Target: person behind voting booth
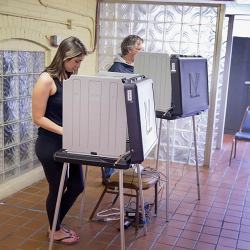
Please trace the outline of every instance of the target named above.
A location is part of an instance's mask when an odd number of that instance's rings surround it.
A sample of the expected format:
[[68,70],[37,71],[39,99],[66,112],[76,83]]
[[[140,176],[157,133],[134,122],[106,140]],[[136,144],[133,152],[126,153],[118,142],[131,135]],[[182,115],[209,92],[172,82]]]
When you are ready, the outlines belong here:
[[122,40],[121,47],[121,53],[116,56],[112,65],[109,69],[108,71],[111,72],[130,73],[134,73],[134,60],[136,55],[142,50],[143,44],[143,39],[140,37],[136,35],[130,35],[126,37]]
[[[62,137],[63,133],[62,120],[62,107],[63,81],[69,78],[71,74],[76,74],[80,65],[87,53],[86,47],[77,37],[70,37],[63,40],[59,46],[55,55],[51,63],[40,75],[34,87],[32,95],[32,115],[34,123],[39,126],[38,131],[38,137],[35,146],[35,151],[37,156],[43,167],[49,186],[49,191],[46,202],[46,207],[49,223],[48,236],[49,238],[52,227],[54,214],[59,187],[63,164],[54,161],[53,156],[56,151],[62,148]],[[78,196],[84,190],[84,185],[82,169],[80,165],[70,164],[68,174],[66,178],[64,190],[62,197],[59,215],[54,236],[54,241],[65,244],[72,244],[79,241],[79,237],[76,232],[65,227],[62,223],[63,219],[75,201]]]
[[[121,53],[116,56],[112,65],[109,69],[108,71],[111,72],[130,73],[134,73],[134,60],[136,55],[142,50],[143,44],[143,39],[140,37],[136,35],[130,35],[126,37],[122,40],[121,47]],[[111,176],[115,169],[111,168],[105,168],[104,171],[105,177],[108,178]],[[104,178],[103,176],[103,183],[105,183]]]

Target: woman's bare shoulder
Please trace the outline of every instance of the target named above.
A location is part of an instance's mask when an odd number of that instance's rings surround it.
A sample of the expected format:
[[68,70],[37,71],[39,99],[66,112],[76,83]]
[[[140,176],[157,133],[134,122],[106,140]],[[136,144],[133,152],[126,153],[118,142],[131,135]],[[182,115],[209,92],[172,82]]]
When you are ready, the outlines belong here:
[[49,73],[46,72],[42,72],[44,73],[41,73],[38,79],[39,80],[45,81],[48,82],[53,82],[53,79]]
[[52,77],[51,77],[49,73],[45,72],[44,72],[42,73],[41,73],[37,81],[38,86],[39,85],[43,84],[41,85],[48,86],[52,86],[54,83],[54,81]]

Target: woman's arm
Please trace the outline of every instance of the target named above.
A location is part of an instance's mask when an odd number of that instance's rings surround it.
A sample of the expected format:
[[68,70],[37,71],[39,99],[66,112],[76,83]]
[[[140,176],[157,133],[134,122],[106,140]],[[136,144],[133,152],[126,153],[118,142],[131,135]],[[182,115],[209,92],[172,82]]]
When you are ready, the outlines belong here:
[[54,93],[56,87],[54,82],[50,75],[45,72],[40,75],[40,76],[37,81],[33,90],[32,97],[32,118],[34,123],[40,127],[41,127],[49,131],[62,135],[63,131],[63,128],[44,116],[46,111],[47,103],[49,96]]

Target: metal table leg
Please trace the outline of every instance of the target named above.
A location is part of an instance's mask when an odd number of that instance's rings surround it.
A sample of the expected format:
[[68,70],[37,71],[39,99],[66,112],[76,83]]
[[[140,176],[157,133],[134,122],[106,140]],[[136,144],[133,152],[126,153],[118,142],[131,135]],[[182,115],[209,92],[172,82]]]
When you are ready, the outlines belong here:
[[197,187],[198,196],[198,200],[200,200],[200,191],[199,176],[198,160],[197,145],[196,130],[195,122],[195,118],[196,117],[192,116],[193,129],[194,141],[195,154],[196,170]]
[[123,169],[119,170],[119,190],[120,206],[120,230],[121,246],[121,250],[125,250],[125,241],[124,224],[124,200],[123,183]]
[[138,179],[139,191],[140,201],[142,212],[143,220],[144,224],[143,225],[144,231],[144,235],[148,234],[147,233],[147,228],[145,215],[144,200],[143,192],[142,187],[142,180],[141,175],[140,168],[139,164],[136,164],[137,170]]
[[62,171],[60,183],[58,192],[56,206],[54,214],[53,223],[50,238],[49,246],[49,250],[52,250],[53,244],[54,233],[55,231],[58,218],[58,216],[60,208],[61,201],[63,190],[65,179],[67,168],[68,170],[69,163],[64,163]]
[[162,119],[160,118],[159,132],[158,137],[157,151],[156,166],[156,170],[158,170],[158,165],[159,157],[160,143],[161,136],[162,124]]
[[169,197],[170,177],[169,179],[170,171],[170,122],[171,121],[167,120],[167,151],[166,168],[166,222],[170,221],[169,220]]
[[80,226],[82,226],[83,220],[83,214],[85,201],[86,195],[87,178],[88,174],[88,165],[85,166],[85,173],[84,170],[84,165],[82,165],[84,180],[84,188],[83,192],[81,196],[80,212],[79,218],[80,222]]

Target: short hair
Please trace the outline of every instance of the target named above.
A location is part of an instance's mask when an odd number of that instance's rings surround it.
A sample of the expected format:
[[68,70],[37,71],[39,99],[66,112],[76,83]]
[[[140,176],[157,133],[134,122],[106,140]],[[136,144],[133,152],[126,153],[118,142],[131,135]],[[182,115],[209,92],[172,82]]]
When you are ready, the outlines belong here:
[[121,45],[121,52],[123,56],[128,54],[129,50],[130,49],[134,47],[137,41],[141,41],[143,44],[143,39],[137,35],[130,35],[126,37],[125,37],[122,42]]
[[[78,38],[72,36],[65,39],[61,42],[53,59],[51,63],[45,70],[47,72],[53,77],[57,77],[62,80],[63,80],[63,76],[65,75],[65,70],[63,66],[64,62],[69,59],[79,56],[84,56],[88,54],[86,47],[84,45]],[[76,73],[78,72],[74,72],[72,73]]]

